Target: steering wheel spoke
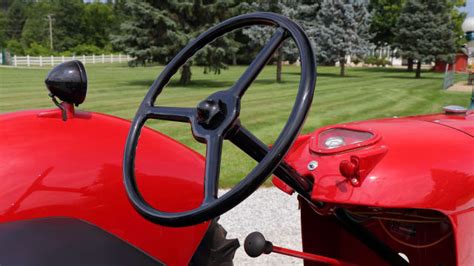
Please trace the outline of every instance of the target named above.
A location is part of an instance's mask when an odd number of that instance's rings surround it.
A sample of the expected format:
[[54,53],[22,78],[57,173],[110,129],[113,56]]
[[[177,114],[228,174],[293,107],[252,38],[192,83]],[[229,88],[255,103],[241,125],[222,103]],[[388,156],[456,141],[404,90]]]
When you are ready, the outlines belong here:
[[204,181],[204,185],[205,190],[204,195],[204,204],[207,204],[217,199],[219,178],[220,174],[220,170],[222,153],[223,142],[223,138],[217,135],[213,135],[207,139],[206,154],[206,159]]
[[190,122],[193,117],[195,116],[196,112],[196,108],[173,107],[156,106],[152,106],[147,109],[145,116],[148,118],[164,120],[180,122]]
[[[243,126],[239,124],[239,127],[233,135],[229,139],[230,143],[231,142],[247,154],[256,161],[259,162],[265,157],[270,150],[270,148],[247,129]],[[289,165],[283,160],[275,170],[273,173],[287,184],[296,189],[300,195],[310,197],[308,193],[312,186],[303,178]]]
[[264,143],[247,129],[240,124],[234,134],[229,137],[229,141],[246,153],[255,160],[258,161],[262,160],[264,156],[268,153],[269,149],[267,145]]
[[242,97],[245,92],[252,83],[256,78],[271,58],[275,52],[286,39],[288,35],[286,30],[280,27],[275,32],[271,38],[258,54],[256,58],[252,62],[236,83],[234,85],[231,89],[234,94]]

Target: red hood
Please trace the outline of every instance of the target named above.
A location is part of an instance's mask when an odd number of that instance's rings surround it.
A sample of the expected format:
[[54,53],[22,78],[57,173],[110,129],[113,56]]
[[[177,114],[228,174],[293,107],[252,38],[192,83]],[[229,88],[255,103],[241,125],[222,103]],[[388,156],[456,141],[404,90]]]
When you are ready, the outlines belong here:
[[474,137],[474,111],[467,112],[469,113],[458,115],[454,115],[440,114],[421,116],[408,117],[408,118],[436,123],[445,126],[461,131],[473,137]]
[[[399,208],[422,208],[435,209],[448,213],[474,208],[474,113],[464,115],[446,115],[442,114],[364,121],[326,127],[320,129],[309,135],[303,137],[295,144],[286,161],[304,176],[312,176],[314,183],[312,194],[313,200],[349,204]],[[373,132],[374,136],[373,140],[359,143],[347,149],[336,149],[332,152],[317,150],[318,135],[332,128],[340,128],[359,131]],[[361,174],[359,185],[353,186],[347,177],[343,176],[340,169],[342,161],[350,161],[354,156],[360,159]],[[308,164],[311,160],[317,162],[317,168],[313,171],[308,171]]]

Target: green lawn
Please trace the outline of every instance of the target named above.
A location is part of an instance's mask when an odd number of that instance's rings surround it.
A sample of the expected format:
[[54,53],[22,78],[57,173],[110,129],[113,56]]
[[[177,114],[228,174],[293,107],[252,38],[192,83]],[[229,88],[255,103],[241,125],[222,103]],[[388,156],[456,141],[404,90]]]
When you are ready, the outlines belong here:
[[[338,76],[338,68],[328,67],[318,67],[319,73],[313,105],[303,131],[308,132],[325,125],[357,120],[435,112],[441,111],[441,107],[448,104],[467,105],[470,98],[468,93],[441,91],[443,74],[423,72],[423,78],[417,80],[413,78],[414,73],[407,73],[403,70],[376,68],[347,68],[347,77],[342,78]],[[88,94],[85,102],[79,109],[101,112],[125,118],[131,119],[149,86],[163,67],[129,68],[122,65],[86,65],[89,78]],[[274,82],[275,70],[274,66],[268,66],[262,73],[243,98],[241,116],[242,123],[264,141],[269,144],[273,142],[285,123],[293,104],[299,78],[299,68],[292,66],[284,66],[284,82],[279,84]],[[49,68],[27,69],[0,68],[0,113],[25,109],[53,107],[43,83]],[[224,71],[219,75],[204,75],[201,68],[193,67],[193,84],[185,88],[177,86],[174,80],[157,100],[160,105],[193,106],[216,90],[228,88],[244,72],[245,67],[233,67]],[[229,143],[226,143],[224,149],[221,185],[228,186],[237,183],[255,163]],[[188,125],[161,121],[149,123],[151,127],[158,129],[200,152],[204,152],[204,146],[194,141]]]

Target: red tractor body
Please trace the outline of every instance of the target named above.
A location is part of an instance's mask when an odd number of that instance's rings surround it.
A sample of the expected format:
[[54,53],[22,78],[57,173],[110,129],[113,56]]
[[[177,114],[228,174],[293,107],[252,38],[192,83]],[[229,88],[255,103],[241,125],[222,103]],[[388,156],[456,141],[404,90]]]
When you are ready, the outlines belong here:
[[[474,227],[474,111],[463,114],[441,114],[366,121],[326,127],[306,136],[300,137],[306,139],[295,144],[286,159],[302,176],[310,176],[314,181],[311,197],[313,201],[325,202],[325,206],[320,209],[309,208],[307,203],[303,200],[302,217],[304,246],[306,251],[365,264],[369,261],[380,266],[381,262],[370,255],[370,250],[362,246],[352,237],[326,217],[333,212],[333,207],[343,205],[354,213],[356,217],[369,219],[363,223],[367,228],[394,248],[408,256],[411,263],[418,265],[434,264],[442,262],[446,265],[470,265],[474,263],[474,235],[472,231]],[[370,132],[372,138],[334,149],[321,148],[325,132],[333,136],[360,137],[360,132]],[[312,171],[308,170],[308,164],[311,160],[317,162],[317,168]],[[358,170],[348,171],[343,167],[357,163]],[[404,215],[412,218],[417,216],[421,219],[408,220]],[[335,234],[340,236],[333,240]],[[276,180],[277,185],[282,183]]]
[[[208,223],[182,228],[169,228],[154,224],[141,217],[129,203],[123,186],[122,171],[123,148],[130,123],[121,119],[96,113],[82,112],[70,113],[66,122],[62,121],[60,109],[25,111],[0,115],[0,159],[3,163],[0,167],[0,223],[49,217],[70,217],[88,222],[124,240],[154,257],[170,265],[183,265],[188,263],[206,232]],[[137,160],[137,171],[139,180],[148,186],[143,186],[143,193],[156,207],[171,211],[184,210],[196,207],[202,201],[202,189],[203,157],[190,149],[151,129],[145,129],[142,135]]]
[[[303,245],[305,251],[362,264],[371,263],[384,264],[379,258],[331,219],[332,207],[343,205],[357,213],[386,217],[381,221],[402,220],[402,224],[369,224],[368,228],[382,239],[408,256],[413,263],[419,257],[418,264],[443,261],[447,264],[469,265],[474,263],[474,162],[474,112],[458,115],[442,114],[366,121],[325,127],[310,134],[300,136],[285,160],[303,176],[311,176],[314,181],[311,197],[316,202],[326,202],[324,207],[315,209],[302,199],[302,213]],[[208,228],[208,223],[182,228],[170,228],[153,224],[139,215],[129,203],[122,182],[121,168],[124,142],[130,122],[110,116],[80,111],[70,113],[67,122],[61,120],[60,110],[33,110],[1,115],[0,156],[5,163],[1,168],[0,223],[48,217],[73,217],[98,226],[170,265],[182,265],[188,263]],[[204,158],[188,148],[157,132],[147,128],[143,132],[137,156],[137,171],[144,196],[157,208],[172,211],[182,211],[196,207],[202,199]],[[360,132],[370,132],[372,138],[332,150],[322,148],[319,142],[327,139],[325,132],[345,134],[347,140],[354,131],[357,138]],[[435,220],[447,217],[450,226],[418,223],[401,219],[410,210],[416,210],[418,216],[427,215]],[[358,182],[351,182],[352,177],[341,174],[341,162],[359,158],[359,174],[353,174]],[[392,240],[389,234],[414,245],[410,247]],[[446,235],[445,239],[431,247],[415,248],[433,243]],[[308,162],[317,161],[317,168],[308,170]],[[403,228],[412,230],[410,234],[395,233]],[[289,192],[281,183],[275,180],[276,185]]]

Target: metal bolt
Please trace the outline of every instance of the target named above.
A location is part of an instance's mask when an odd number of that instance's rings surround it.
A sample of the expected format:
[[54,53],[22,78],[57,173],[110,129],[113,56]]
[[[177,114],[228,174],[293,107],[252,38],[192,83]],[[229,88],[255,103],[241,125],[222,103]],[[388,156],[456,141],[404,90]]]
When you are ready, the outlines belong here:
[[352,185],[356,186],[359,185],[359,180],[356,178],[352,178],[351,181]]
[[316,161],[311,161],[308,165],[307,167],[309,171],[311,171],[315,170],[318,166],[318,162]]

